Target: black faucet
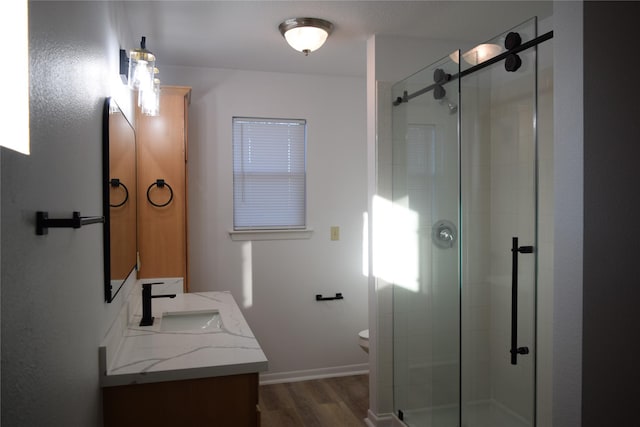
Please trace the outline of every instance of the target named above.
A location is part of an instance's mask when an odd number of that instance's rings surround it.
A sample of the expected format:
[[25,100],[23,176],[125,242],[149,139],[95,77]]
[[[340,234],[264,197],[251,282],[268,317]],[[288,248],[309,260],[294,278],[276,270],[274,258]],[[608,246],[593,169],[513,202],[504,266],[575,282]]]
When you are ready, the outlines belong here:
[[165,282],[154,282],[152,283],[146,283],[142,284],[142,318],[140,322],[139,326],[149,326],[153,325],[154,321],[154,317],[150,314],[152,314],[151,298],[175,298],[177,294],[153,295],[151,293],[151,289],[152,285],[162,284]]

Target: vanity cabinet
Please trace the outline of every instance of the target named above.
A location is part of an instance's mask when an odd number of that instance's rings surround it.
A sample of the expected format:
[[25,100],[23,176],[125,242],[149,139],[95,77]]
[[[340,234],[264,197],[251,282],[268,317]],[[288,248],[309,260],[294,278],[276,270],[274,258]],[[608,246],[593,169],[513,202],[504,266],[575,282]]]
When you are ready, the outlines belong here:
[[138,235],[139,267],[138,278],[143,279],[163,277],[184,277],[184,290],[188,292],[187,195],[187,144],[188,110],[191,87],[162,86],[160,100],[160,116],[144,116],[138,108],[136,119],[138,171]]
[[[230,292],[181,293],[176,291],[176,297],[156,299],[152,306],[152,314],[155,318],[154,325],[142,328],[138,325],[143,315],[137,292],[121,308],[119,318],[110,329],[99,349],[99,368],[103,402],[103,420],[106,427],[179,426],[252,427],[260,425],[260,413],[258,405],[259,373],[268,370],[268,360]],[[203,329],[198,320],[171,326],[171,317],[202,313],[217,314],[219,319],[208,329]],[[130,305],[136,307],[131,312]]]
[[149,426],[217,426],[252,427],[260,425],[260,416],[258,406],[258,373],[245,374],[177,381],[127,385],[103,388],[103,400],[104,426],[132,427]]

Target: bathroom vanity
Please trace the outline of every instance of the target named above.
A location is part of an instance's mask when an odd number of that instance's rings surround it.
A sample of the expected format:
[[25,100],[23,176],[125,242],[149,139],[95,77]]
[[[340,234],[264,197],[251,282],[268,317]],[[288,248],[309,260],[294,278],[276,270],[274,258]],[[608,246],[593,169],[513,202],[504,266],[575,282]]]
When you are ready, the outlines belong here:
[[136,285],[131,293],[129,308],[125,307],[100,348],[101,385],[103,392],[104,426],[181,425],[212,425],[257,426],[260,422],[258,403],[258,373],[267,369],[267,360],[230,292],[180,293],[180,287],[169,288],[159,285],[153,294],[177,293],[176,297],[154,299],[152,309],[155,320],[152,326],[141,327],[140,285]]

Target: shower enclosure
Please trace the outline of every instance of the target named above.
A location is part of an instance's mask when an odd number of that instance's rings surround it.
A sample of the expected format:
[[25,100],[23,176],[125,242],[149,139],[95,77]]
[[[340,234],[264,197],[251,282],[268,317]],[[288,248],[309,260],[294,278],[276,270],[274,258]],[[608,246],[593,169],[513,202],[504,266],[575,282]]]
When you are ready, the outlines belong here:
[[536,20],[532,19],[467,52],[455,52],[393,86],[392,135],[392,192],[398,255],[393,292],[393,376],[394,414],[408,426],[451,427],[520,427],[536,425],[536,363],[537,181],[537,46]]

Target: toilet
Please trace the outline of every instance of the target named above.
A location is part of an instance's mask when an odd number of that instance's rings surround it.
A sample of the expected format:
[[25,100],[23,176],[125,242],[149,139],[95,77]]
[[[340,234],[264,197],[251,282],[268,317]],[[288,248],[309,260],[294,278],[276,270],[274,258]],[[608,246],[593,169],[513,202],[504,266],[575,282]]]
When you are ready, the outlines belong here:
[[364,330],[363,330],[358,333],[358,342],[360,346],[364,351],[368,353],[369,351],[369,330],[368,329]]

